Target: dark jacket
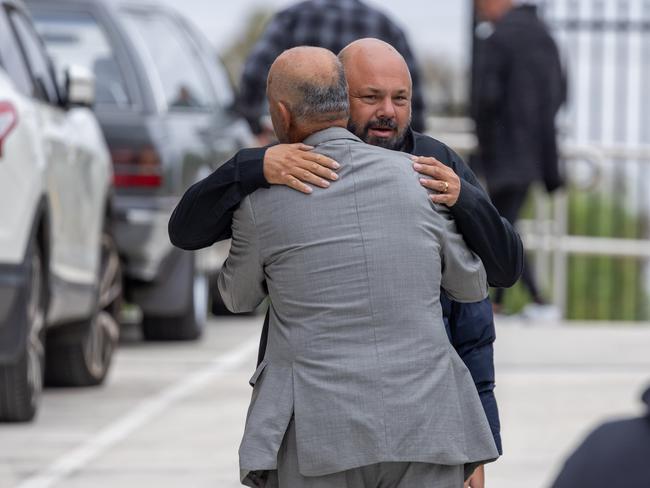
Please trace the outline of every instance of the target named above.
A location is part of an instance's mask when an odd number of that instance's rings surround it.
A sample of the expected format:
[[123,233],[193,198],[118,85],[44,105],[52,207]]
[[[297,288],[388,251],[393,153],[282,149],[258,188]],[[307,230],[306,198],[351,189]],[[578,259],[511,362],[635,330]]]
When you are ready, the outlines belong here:
[[566,84],[557,47],[543,22],[538,18],[535,7],[523,6],[512,9],[494,25],[494,31],[485,39],[477,39],[475,63],[472,87],[472,116],[475,120],[480,149],[478,158],[491,192],[510,186],[525,186],[535,181],[542,181],[550,192],[562,185],[559,166],[555,124],[555,117],[566,96]]
[[453,169],[461,180],[461,188],[458,200],[450,209],[456,223],[467,244],[481,259],[486,269],[490,285],[496,287],[510,287],[517,281],[523,270],[523,247],[520,237],[508,221],[501,217],[472,171],[459,155],[443,143],[431,137],[411,131],[407,139],[404,151],[414,155],[434,157],[439,161]]
[[553,484],[552,488],[573,488],[578,487],[601,488],[625,488],[650,486],[650,387],[642,397],[648,409],[645,416],[605,423],[590,434],[565,463],[559,475]]
[[[457,154],[444,144],[430,137],[410,131],[404,151],[415,155],[432,156],[453,169],[461,179],[461,191],[458,201],[451,209],[459,230],[468,244],[483,261],[490,283],[494,286],[511,286],[521,274],[523,259],[523,248],[520,238],[508,222],[501,218],[472,172]],[[174,211],[169,223],[169,235],[173,244],[187,250],[199,249],[231,237],[232,216],[242,200],[256,189],[269,186],[263,176],[263,160],[266,148],[242,150],[208,177],[189,188]],[[451,342],[473,377],[500,454],[502,454],[498,411],[494,394],[495,381],[493,355],[495,331],[490,299],[477,303],[462,304],[451,301],[442,294],[441,299],[445,323]],[[268,326],[268,315],[262,333],[258,362],[264,356]]]

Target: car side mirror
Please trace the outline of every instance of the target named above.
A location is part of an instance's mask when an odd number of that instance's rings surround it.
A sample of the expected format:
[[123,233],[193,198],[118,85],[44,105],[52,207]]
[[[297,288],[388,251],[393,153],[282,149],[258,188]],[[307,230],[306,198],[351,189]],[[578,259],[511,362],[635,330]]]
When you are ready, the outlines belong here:
[[66,100],[68,106],[84,106],[91,107],[95,101],[95,77],[93,73],[85,67],[77,65],[72,65],[67,68],[65,72]]

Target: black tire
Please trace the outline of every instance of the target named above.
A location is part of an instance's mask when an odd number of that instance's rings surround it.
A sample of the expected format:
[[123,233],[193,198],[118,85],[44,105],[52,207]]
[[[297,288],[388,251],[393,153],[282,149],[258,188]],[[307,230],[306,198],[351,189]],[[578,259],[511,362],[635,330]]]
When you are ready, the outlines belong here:
[[44,353],[44,346],[43,342],[47,295],[44,277],[45,275],[41,250],[35,243],[28,253],[28,275],[29,284],[24,308],[19,313],[24,315],[13,319],[18,322],[26,324],[28,328],[27,335],[24,346],[16,363],[0,366],[0,384],[3,388],[0,392],[0,421],[23,422],[31,421],[35,416],[39,405],[43,387]]
[[113,355],[119,339],[119,317],[122,300],[122,276],[120,260],[116,244],[109,232],[104,230],[101,240],[101,258],[97,300],[95,310],[89,319],[57,328],[47,340],[46,384],[54,386],[92,386],[102,384],[110,368]]
[[142,322],[142,333],[146,341],[188,341],[200,339],[207,323],[208,295],[208,281],[205,273],[193,270],[193,286],[189,287],[188,306],[180,316],[166,316],[144,315]]

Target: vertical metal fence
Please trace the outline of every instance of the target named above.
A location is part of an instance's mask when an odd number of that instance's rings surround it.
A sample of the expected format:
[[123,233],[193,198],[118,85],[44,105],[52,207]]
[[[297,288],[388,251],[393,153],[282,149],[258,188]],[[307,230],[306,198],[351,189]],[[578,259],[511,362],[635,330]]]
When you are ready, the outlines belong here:
[[[565,213],[564,230],[569,239],[564,241],[564,250],[569,252],[568,257],[557,256],[565,265],[553,265],[553,297],[569,318],[638,320],[650,320],[648,300],[650,292],[649,254],[645,252],[645,242],[649,249],[650,181],[650,132],[650,0],[549,0],[542,4],[541,13],[551,28],[563,54],[569,77],[569,102],[560,120],[570,184],[566,194],[556,199],[556,212]],[[537,209],[547,207],[538,199]],[[563,219],[558,216],[554,221],[561,224]],[[637,243],[627,247],[623,242]],[[591,164],[591,170],[585,165],[586,160]]]
[[549,25],[562,53],[569,80],[569,101],[559,118],[560,138],[569,185],[565,191],[550,200],[540,192],[535,195],[532,216],[522,222],[521,230],[527,248],[535,253],[534,263],[538,276],[556,304],[561,307],[567,319],[650,320],[650,0],[547,0],[540,4],[540,13]]

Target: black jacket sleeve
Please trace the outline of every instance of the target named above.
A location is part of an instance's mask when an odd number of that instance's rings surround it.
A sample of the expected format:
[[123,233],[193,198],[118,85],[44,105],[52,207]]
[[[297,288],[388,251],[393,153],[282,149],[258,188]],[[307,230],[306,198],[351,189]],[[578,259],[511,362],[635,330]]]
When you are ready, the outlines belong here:
[[509,287],[515,284],[523,270],[524,256],[523,245],[519,236],[510,223],[498,213],[472,171],[455,152],[447,148],[450,155],[451,166],[461,179],[461,189],[458,201],[451,208],[451,212],[461,233],[469,246],[477,253],[482,260],[486,269],[490,285],[498,287]]
[[266,148],[241,149],[233,158],[222,165],[209,176],[191,186],[185,193],[173,212],[168,225],[168,232],[172,244],[182,249],[193,250],[204,248],[217,242],[231,237],[231,225],[234,212],[245,197],[259,188],[270,186],[264,178],[263,163]]
[[500,287],[510,287],[516,282],[522,273],[524,252],[520,237],[508,221],[501,217],[472,171],[456,153],[444,144],[427,136],[416,134],[413,154],[424,156],[432,156],[453,169],[461,180],[461,188],[458,201],[450,209],[460,232],[469,246],[482,260],[487,272],[488,280],[491,286]]

